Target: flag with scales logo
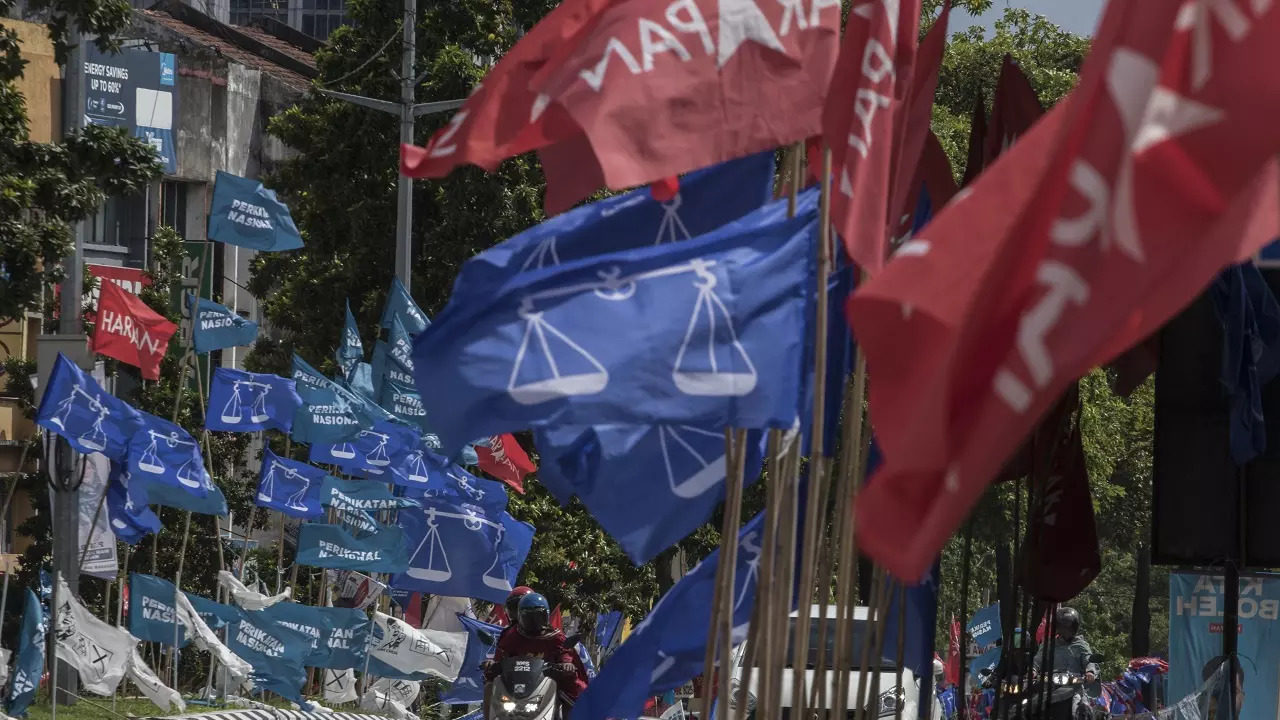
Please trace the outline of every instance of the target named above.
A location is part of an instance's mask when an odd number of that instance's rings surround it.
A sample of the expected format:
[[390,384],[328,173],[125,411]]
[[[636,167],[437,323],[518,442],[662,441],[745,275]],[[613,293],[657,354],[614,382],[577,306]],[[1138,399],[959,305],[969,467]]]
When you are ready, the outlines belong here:
[[315,518],[324,514],[320,501],[322,488],[327,475],[323,470],[291,459],[278,456],[268,448],[264,448],[260,471],[260,479],[255,498],[255,505],[277,511],[290,517],[305,519]]
[[486,294],[487,300],[450,303],[433,325],[415,339],[414,366],[418,389],[433,400],[432,424],[449,456],[473,439],[525,428],[554,425],[590,425],[605,421],[643,425],[677,423],[700,427],[790,427],[796,419],[803,351],[803,329],[807,324],[817,222],[817,208],[788,219],[786,202],[774,202],[709,234],[683,242],[609,254],[514,278]]
[[408,554],[408,568],[391,577],[390,585],[395,588],[449,596],[475,598],[497,603],[503,602],[512,589],[531,546],[534,530],[531,525],[516,520],[506,511],[491,513],[475,506],[461,505],[434,498],[422,498],[422,507],[400,511],[399,522],[405,531]]
[[141,423],[140,413],[123,401],[106,392],[98,383],[60,352],[45,389],[35,418],[37,424],[67,440],[76,451],[86,454],[100,452],[115,461],[124,462],[128,456],[130,440]]
[[249,432],[273,429],[287,433],[291,430],[295,415],[303,402],[297,391],[294,380],[271,374],[252,373],[227,367],[216,367],[211,376],[208,408],[205,419],[205,428],[214,431]]

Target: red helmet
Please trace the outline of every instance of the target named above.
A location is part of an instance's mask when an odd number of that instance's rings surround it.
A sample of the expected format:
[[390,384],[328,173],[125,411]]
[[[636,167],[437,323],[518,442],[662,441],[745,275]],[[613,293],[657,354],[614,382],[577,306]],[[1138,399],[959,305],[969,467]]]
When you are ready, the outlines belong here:
[[523,596],[534,592],[531,587],[524,586],[520,586],[513,589],[504,604],[508,618],[508,624],[514,624],[517,613],[519,601]]

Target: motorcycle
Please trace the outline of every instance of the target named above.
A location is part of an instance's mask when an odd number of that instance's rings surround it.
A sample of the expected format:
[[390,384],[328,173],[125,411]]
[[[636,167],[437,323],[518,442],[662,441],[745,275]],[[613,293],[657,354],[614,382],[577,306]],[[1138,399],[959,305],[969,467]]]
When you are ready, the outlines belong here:
[[511,657],[503,660],[500,675],[493,681],[489,720],[561,720],[566,716],[558,698],[558,689],[555,681],[546,671],[546,663],[539,657]]
[[[999,703],[990,716],[995,720],[1013,719],[1022,720],[1097,720],[1106,715],[1104,710],[1095,707],[1093,700],[1088,694],[1084,677],[1066,671],[1056,670],[1044,675],[1039,682],[1032,681],[1023,685],[1017,676],[1011,676],[1001,683]],[[1053,697],[1064,695],[1059,691],[1071,689],[1071,696],[1053,702]],[[1098,663],[1103,661],[1103,656],[1095,653],[1089,658],[1089,662]],[[1080,703],[1073,702],[1072,696],[1080,695]],[[1078,716],[1072,717],[1073,706]]]

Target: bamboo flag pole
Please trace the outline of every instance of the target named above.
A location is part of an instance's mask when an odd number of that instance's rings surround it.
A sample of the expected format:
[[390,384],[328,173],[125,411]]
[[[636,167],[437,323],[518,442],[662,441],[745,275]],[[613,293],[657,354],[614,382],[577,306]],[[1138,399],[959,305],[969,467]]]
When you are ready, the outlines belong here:
[[[283,512],[278,513],[280,518],[279,533],[279,539],[277,551],[277,577],[275,589],[275,593],[279,594],[282,590],[284,571],[284,556],[285,544],[286,522]],[[291,457],[292,440],[291,436],[286,436],[285,457]]]
[[[735,580],[737,557],[739,546],[738,532],[741,524],[741,511],[746,444],[746,431],[742,429],[726,430],[726,466],[727,474],[725,523],[731,530],[730,537],[722,539],[720,566],[724,570],[720,612],[720,665],[721,673],[718,702],[720,720],[728,720],[730,711],[730,688],[735,599]],[[705,717],[709,720],[717,720],[708,713]]]

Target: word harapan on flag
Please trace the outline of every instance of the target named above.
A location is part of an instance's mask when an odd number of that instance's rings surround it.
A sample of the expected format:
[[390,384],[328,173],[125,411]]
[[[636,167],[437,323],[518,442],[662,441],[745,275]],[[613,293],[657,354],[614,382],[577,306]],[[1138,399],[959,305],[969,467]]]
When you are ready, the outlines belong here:
[[170,339],[178,327],[152,310],[137,296],[124,290],[114,283],[107,282],[101,285],[98,310],[93,320],[94,326],[90,349],[94,352],[111,357],[139,368],[144,379],[158,380],[160,365],[167,351]]

